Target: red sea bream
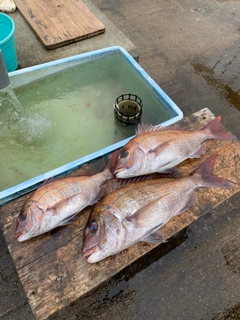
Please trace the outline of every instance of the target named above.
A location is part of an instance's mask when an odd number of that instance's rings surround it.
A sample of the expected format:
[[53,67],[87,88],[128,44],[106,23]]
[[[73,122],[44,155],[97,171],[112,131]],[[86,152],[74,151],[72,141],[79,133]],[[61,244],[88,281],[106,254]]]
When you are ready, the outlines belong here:
[[27,200],[20,213],[17,220],[16,237],[19,242],[24,241],[53,229],[60,226],[66,225],[72,222],[74,218],[81,210],[90,205],[93,205],[98,199],[103,184],[108,180],[113,178],[112,168],[116,159],[116,151],[111,156],[107,165],[103,171],[97,174],[90,176],[74,176],[59,179],[45,184],[36,190]]
[[202,163],[190,176],[182,178],[172,179],[153,179],[145,181],[135,182],[128,185],[117,188],[102,198],[93,208],[84,231],[84,237],[82,253],[87,259],[88,263],[94,263],[113,255],[123,250],[140,241],[160,243],[165,240],[161,234],[161,227],[169,221],[173,217],[183,212],[195,204],[196,197],[193,190],[201,187],[218,188],[231,188],[231,183],[218,177],[212,173],[216,155],[213,155]]
[[206,140],[210,139],[233,140],[235,137],[229,133],[220,130],[221,116],[218,116],[205,127],[201,130],[176,130],[160,127],[155,127],[151,125],[140,125],[136,133],[136,136],[127,143],[119,152],[119,153],[114,172],[118,178],[126,178],[149,174],[155,172],[169,172],[174,167],[183,161],[188,158],[198,158],[205,153],[205,145],[203,144]]

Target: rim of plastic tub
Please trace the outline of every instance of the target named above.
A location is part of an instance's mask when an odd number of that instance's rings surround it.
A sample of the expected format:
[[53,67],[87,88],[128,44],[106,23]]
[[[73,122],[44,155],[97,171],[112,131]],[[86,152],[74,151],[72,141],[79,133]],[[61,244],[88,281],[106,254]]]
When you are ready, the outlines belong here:
[[[8,15],[1,12],[0,13],[0,19],[2,15],[5,19],[6,22],[7,20],[10,21],[12,27],[11,31],[7,37],[3,40],[0,40],[0,45],[4,44],[6,42],[12,37],[15,30],[15,24],[13,20]],[[1,21],[0,23],[1,25]]]

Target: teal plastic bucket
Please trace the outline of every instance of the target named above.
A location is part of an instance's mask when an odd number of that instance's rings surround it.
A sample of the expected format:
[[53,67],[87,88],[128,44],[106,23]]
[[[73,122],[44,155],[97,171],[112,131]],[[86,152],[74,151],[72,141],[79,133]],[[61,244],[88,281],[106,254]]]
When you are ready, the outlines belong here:
[[14,35],[15,27],[14,21],[7,15],[3,13],[0,13],[0,49],[1,49],[5,65],[8,72],[10,72],[16,70],[18,65],[16,50]]

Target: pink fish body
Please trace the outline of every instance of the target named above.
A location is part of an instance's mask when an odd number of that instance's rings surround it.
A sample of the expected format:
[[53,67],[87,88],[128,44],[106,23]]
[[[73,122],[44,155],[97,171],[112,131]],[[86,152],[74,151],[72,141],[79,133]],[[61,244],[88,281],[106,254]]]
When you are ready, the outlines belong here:
[[214,139],[231,140],[235,138],[234,136],[226,132],[220,130],[221,115],[212,120],[204,129],[196,131],[190,130],[173,130],[165,128],[143,125],[139,127],[135,137],[126,144],[119,152],[119,153],[114,172],[118,178],[125,178],[148,174],[155,172],[169,172],[172,168],[188,158],[198,158],[205,153],[205,147],[202,143],[209,139]]
[[16,233],[15,232],[16,237],[19,242],[24,241],[53,229],[57,227],[69,224],[74,220],[75,215],[87,206],[97,202],[99,193],[103,184],[109,179],[113,178],[112,167],[115,160],[116,154],[113,154],[110,159],[105,169],[101,172],[92,176],[76,176],[61,178],[52,182],[45,184],[39,188],[28,198],[19,215],[17,220]]
[[124,186],[112,191],[100,200],[93,208],[84,231],[84,239],[82,252],[89,263],[94,263],[113,255],[123,250],[140,241],[160,243],[164,241],[160,228],[175,216],[183,212],[195,204],[196,197],[193,192],[198,187],[231,188],[231,183],[216,176],[212,173],[216,155],[213,155],[203,163],[188,177],[177,179],[158,179],[151,181],[141,182],[140,184],[134,183]]

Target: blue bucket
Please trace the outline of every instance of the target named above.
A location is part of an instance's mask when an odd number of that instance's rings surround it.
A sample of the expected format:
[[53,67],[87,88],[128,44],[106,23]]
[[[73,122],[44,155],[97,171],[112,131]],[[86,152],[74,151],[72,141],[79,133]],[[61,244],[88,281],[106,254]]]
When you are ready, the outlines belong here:
[[16,70],[18,63],[17,59],[15,43],[14,36],[15,25],[13,20],[7,15],[3,13],[0,13],[0,49],[1,49],[5,65],[8,72],[10,72]]

